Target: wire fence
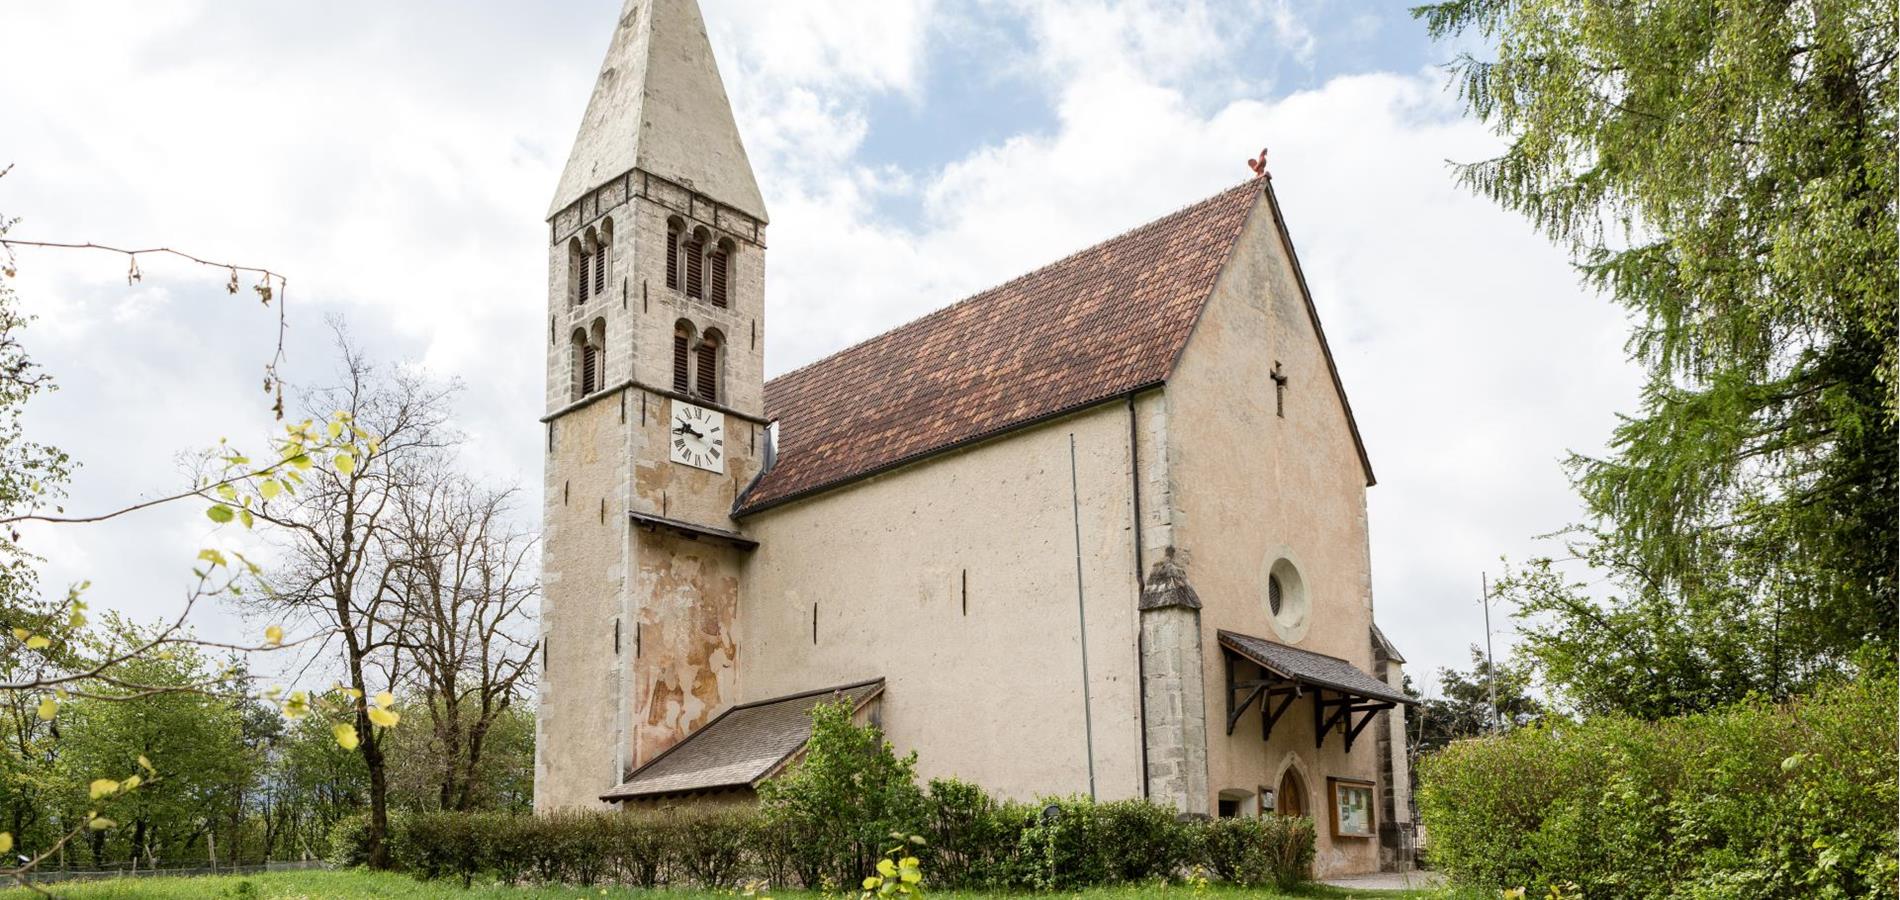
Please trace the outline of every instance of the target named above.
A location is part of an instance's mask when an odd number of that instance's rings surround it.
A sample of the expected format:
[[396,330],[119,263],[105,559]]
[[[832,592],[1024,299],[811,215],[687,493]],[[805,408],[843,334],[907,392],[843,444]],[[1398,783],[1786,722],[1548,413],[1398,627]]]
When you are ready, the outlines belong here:
[[245,865],[206,865],[179,867],[136,865],[130,862],[119,865],[88,869],[42,869],[29,874],[28,880],[41,884],[71,881],[145,877],[170,877],[224,875],[244,875],[273,872],[331,868],[331,864],[321,860],[294,860]]

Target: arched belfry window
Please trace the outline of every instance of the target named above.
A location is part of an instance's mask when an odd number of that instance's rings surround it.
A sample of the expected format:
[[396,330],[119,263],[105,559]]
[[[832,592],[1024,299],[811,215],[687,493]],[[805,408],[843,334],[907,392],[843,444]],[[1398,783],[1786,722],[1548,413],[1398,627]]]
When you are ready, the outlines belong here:
[[673,348],[672,373],[673,391],[684,395],[690,392],[690,381],[692,365],[689,359],[694,338],[694,327],[684,319],[676,323]]
[[695,378],[694,393],[699,397],[709,402],[719,403],[720,354],[724,338],[717,329],[709,329],[695,348]]
[[668,289],[681,290],[680,255],[684,223],[675,216],[668,220],[668,230],[666,258],[666,282]]
[[734,247],[730,240],[721,238],[715,245],[708,258],[708,299],[716,306],[723,308],[729,306],[729,286],[731,278],[731,261]]
[[704,298],[705,249],[708,235],[705,228],[695,230],[686,241],[683,250],[685,258],[685,293],[692,298]]
[[606,324],[604,318],[596,318],[588,329],[584,330],[578,328],[573,332],[571,353],[573,363],[572,386],[572,399],[579,400],[604,389],[606,378],[605,368],[606,364]]
[[573,368],[571,382],[571,399],[578,400],[592,393],[594,379],[597,378],[598,362],[594,349],[590,344],[585,330],[577,328],[573,331],[571,341],[571,358]]

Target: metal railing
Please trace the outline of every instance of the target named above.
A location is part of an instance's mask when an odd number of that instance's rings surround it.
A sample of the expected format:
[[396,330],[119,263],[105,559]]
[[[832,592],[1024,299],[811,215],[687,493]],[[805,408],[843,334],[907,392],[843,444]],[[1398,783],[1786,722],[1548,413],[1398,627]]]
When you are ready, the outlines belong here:
[[222,875],[245,875],[272,872],[331,868],[331,864],[321,860],[293,860],[244,865],[151,866],[134,864],[130,862],[91,869],[62,869],[49,868],[36,871],[27,876],[30,882],[42,884],[70,881],[146,877],[176,877]]

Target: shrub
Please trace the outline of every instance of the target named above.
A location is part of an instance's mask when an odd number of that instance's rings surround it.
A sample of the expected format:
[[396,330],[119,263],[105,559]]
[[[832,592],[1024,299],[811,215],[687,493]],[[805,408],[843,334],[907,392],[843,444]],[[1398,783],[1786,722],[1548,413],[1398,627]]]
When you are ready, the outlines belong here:
[[1097,805],[1085,797],[1046,798],[1038,802],[1041,812],[1030,819],[1021,830],[1018,840],[1018,863],[1015,886],[1035,890],[1069,890],[1109,881],[1110,867],[1102,852]]
[[978,785],[955,779],[935,779],[930,782],[926,796],[925,853],[934,884],[973,888],[1010,886],[1011,865],[1019,843],[1020,834],[1034,813],[1029,806],[995,800]]
[[674,837],[671,820],[661,815],[649,812],[603,813],[610,821],[610,853],[617,875],[626,882],[644,889],[656,888],[664,883]]
[[545,825],[543,820],[534,816],[515,813],[498,813],[485,820],[492,830],[488,842],[487,861],[491,874],[504,883],[512,884],[526,881],[536,868],[537,858],[535,849],[542,837],[541,830]]
[[1172,878],[1186,866],[1191,859],[1190,828],[1179,821],[1173,809],[1138,800],[1125,800],[1101,804],[1096,809],[1100,854],[1112,880],[1129,883]]
[[1315,836],[1312,819],[1268,815],[1260,818],[1224,818],[1195,823],[1192,829],[1195,856],[1200,863],[1223,880],[1250,887],[1271,885],[1287,889],[1309,878],[1315,850]]
[[494,859],[497,874],[505,874],[511,880],[530,880],[542,883],[596,884],[615,867],[610,855],[613,843],[615,812],[564,811],[540,816],[508,816],[507,821],[495,827],[511,844]]
[[1192,858],[1192,826],[1179,822],[1174,810],[1136,799],[1099,803],[1080,797],[1043,799],[1032,807],[1010,804],[995,806],[997,816],[987,827],[992,833],[1016,835],[1013,857],[999,858],[993,869],[1002,876],[989,879],[990,886],[1045,890],[1068,890],[1099,884],[1143,882],[1176,877]]
[[341,818],[332,828],[329,834],[329,851],[326,858],[332,864],[345,867],[365,865],[368,861],[369,817],[366,812]]
[[781,830],[790,852],[784,863],[807,888],[854,885],[875,865],[893,832],[908,834],[922,831],[923,797],[915,782],[915,753],[899,758],[876,726],[856,726],[848,703],[827,703],[812,707],[812,731],[803,758],[784,774],[760,786],[760,809],[769,827]]
[[1261,819],[1266,838],[1263,851],[1271,870],[1273,883],[1281,889],[1289,889],[1300,883],[1311,879],[1316,850],[1315,823],[1312,818],[1268,815]]
[[713,889],[729,887],[734,883],[747,854],[747,846],[756,833],[757,813],[749,809],[704,809],[679,811],[670,814],[674,862],[685,877],[699,887]]
[[475,875],[493,868],[496,847],[502,845],[502,830],[512,817],[486,813],[425,812],[406,815],[400,828],[392,828],[391,857],[397,867],[426,879],[450,877],[460,879],[464,887],[469,887]]
[[560,844],[565,873],[564,882],[586,886],[597,884],[616,867],[611,857],[614,846],[614,821],[612,813],[592,812],[571,812],[548,817],[551,823],[560,823],[553,831],[556,842]]
[[1570,882],[1590,896],[1895,896],[1900,869],[1891,813],[1896,804],[1896,682],[1869,678],[1781,706],[1758,702],[1656,723],[1611,716],[1582,723],[1557,722],[1496,738],[1456,743],[1421,764],[1419,803],[1434,862],[1460,883],[1489,889],[1527,887],[1537,893]]

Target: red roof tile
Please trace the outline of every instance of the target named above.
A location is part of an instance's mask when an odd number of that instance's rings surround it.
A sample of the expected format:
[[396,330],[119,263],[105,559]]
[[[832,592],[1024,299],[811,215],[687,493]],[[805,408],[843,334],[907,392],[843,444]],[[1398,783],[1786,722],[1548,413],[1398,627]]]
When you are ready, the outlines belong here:
[[735,514],[742,515],[1022,425],[1163,382],[1178,355],[1266,182],[1250,181],[766,383],[765,412],[781,422],[777,462],[742,498]]

